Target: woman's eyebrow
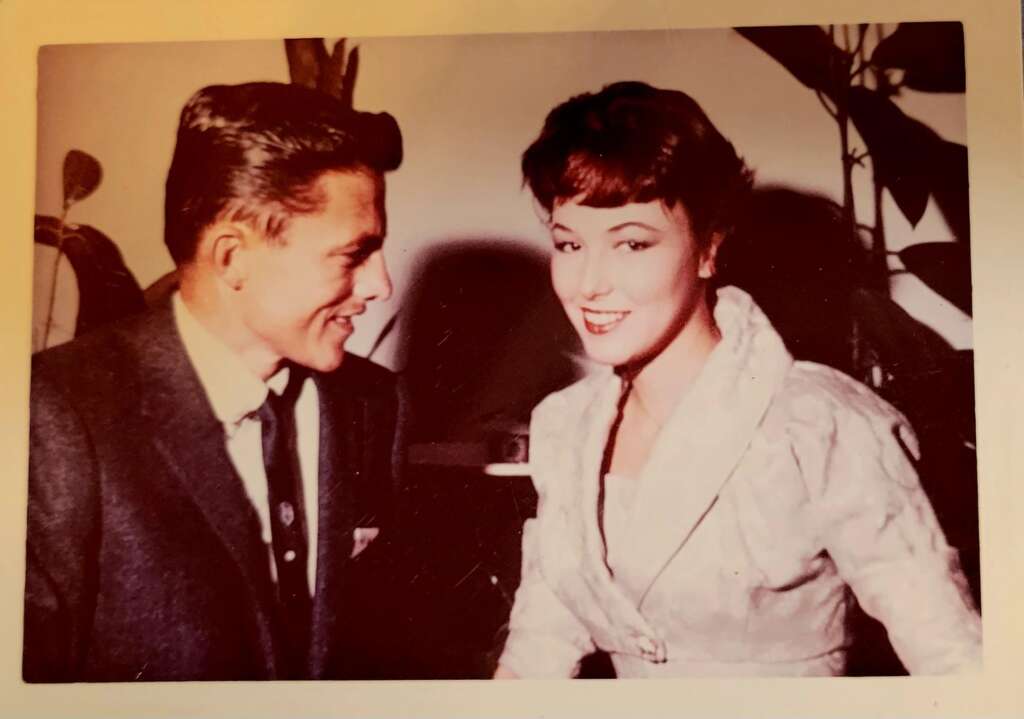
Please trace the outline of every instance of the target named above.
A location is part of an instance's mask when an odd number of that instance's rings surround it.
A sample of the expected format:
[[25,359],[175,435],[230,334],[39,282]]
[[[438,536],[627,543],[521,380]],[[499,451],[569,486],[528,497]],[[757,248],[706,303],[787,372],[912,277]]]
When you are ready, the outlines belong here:
[[627,221],[608,228],[607,232],[616,232],[633,227],[638,227],[653,232],[660,232],[662,229],[640,221]]

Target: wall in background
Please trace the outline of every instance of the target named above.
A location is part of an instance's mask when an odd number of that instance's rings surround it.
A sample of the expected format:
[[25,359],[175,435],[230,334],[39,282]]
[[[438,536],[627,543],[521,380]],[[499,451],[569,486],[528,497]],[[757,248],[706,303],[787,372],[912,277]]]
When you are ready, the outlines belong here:
[[[361,61],[354,102],[359,109],[392,112],[402,127],[407,153],[402,167],[388,178],[389,235],[386,252],[397,290],[391,301],[370,309],[348,345],[353,352],[366,353],[389,318],[401,307],[407,286],[426,250],[456,239],[489,239],[547,248],[547,237],[528,193],[520,187],[519,157],[555,103],[613,81],[633,78],[691,93],[756,172],[758,181],[841,198],[838,133],[815,96],[764,53],[730,30],[670,31],[359,39]],[[162,241],[163,181],[170,161],[178,115],[187,97],[202,85],[260,80],[289,80],[282,40],[265,41],[75,46],[50,46],[40,50],[37,212],[56,215],[60,208],[60,164],[66,150],[83,149],[101,160],[105,178],[98,192],[73,209],[71,221],[93,225],[114,239],[143,287],[173,267]],[[895,281],[895,298],[912,314],[934,328],[958,349],[971,346],[970,320],[909,275]],[[934,128],[945,140],[966,141],[965,96],[909,93],[899,101],[905,111]],[[918,242],[952,240],[951,232],[933,206],[915,230],[888,199],[884,209],[890,250]],[[869,170],[856,173],[858,216],[868,223],[873,215]],[[376,359],[394,366],[394,341],[382,345]]]

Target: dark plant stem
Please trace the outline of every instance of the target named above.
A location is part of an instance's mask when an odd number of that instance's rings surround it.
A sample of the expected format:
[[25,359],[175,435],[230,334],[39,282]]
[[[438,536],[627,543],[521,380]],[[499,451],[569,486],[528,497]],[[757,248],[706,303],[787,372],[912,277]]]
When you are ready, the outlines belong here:
[[[850,131],[849,96],[851,86],[863,72],[864,64],[862,59],[864,32],[860,27],[856,49],[851,48],[849,34],[845,35],[846,44],[837,55],[836,64],[832,73],[836,105],[835,119],[839,128],[842,171],[843,175],[842,234],[849,246],[862,250],[853,189],[853,168],[862,159],[854,154],[850,146]],[[861,328],[855,315],[851,315],[849,328],[850,356],[850,369],[863,381],[869,376],[865,366],[870,361]]]
[[872,287],[888,296],[889,292],[889,273],[887,257],[883,207],[883,187],[878,174],[877,169],[873,169],[874,219],[874,225],[871,232],[872,242],[869,253],[868,282]]
[[[874,225],[871,233],[872,241],[868,257],[867,280],[869,285],[886,296],[890,296],[888,258],[883,209],[884,187],[882,179],[879,173],[877,163],[872,160],[872,172],[874,203]],[[872,73],[876,91],[886,97],[893,95],[893,87],[884,69],[873,68]],[[885,38],[881,23],[876,28],[879,44]]]
[[835,119],[839,130],[843,181],[842,223],[844,236],[851,242],[857,242],[858,240],[854,193],[852,180],[853,170],[856,160],[850,148],[849,128],[850,122],[848,102],[849,90],[848,78],[849,74],[849,58],[843,58],[843,67],[836,69],[835,100],[836,108]]
[[42,341],[42,350],[48,346],[48,341],[52,323],[58,277],[59,266],[63,251],[63,244],[65,237],[65,221],[69,208],[65,205],[61,213],[59,220],[58,236],[56,248],[57,254],[53,264],[47,309],[46,321]]

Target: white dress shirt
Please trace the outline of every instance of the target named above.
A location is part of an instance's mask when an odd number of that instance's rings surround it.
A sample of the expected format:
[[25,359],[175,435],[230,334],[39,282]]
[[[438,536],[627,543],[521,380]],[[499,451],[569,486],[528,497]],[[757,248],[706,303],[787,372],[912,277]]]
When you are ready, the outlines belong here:
[[[264,382],[247,368],[239,357],[201,324],[186,306],[179,293],[175,293],[172,300],[175,320],[187,354],[194,367],[217,419],[223,424],[227,452],[260,519],[262,540],[267,548],[271,574],[276,579],[276,569],[273,556],[267,481],[263,459],[260,421],[255,413],[264,402],[268,391],[282,392],[287,384],[289,369],[283,368]],[[296,402],[296,429],[308,545],[307,574],[311,593],[315,593],[315,575],[317,548],[318,507],[319,407],[315,383],[307,377]]]

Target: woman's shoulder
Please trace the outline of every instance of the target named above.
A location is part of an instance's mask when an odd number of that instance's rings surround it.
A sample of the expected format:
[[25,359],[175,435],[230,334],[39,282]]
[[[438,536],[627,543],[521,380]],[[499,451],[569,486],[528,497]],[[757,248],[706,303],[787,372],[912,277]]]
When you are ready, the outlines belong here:
[[858,418],[873,422],[882,422],[889,425],[895,423],[906,424],[907,420],[899,411],[868,387],[843,372],[828,366],[806,361],[796,361],[787,375],[773,404],[773,409],[780,410],[786,415],[802,416],[809,413]]
[[762,421],[752,446],[773,455],[791,458],[794,479],[799,478],[803,491],[816,500],[825,500],[839,507],[885,502],[894,487],[916,484],[914,461],[920,458],[919,445],[910,424],[902,414],[866,386],[838,370],[818,364],[802,361],[794,363]]
[[899,445],[913,456],[918,456],[917,441],[910,424],[904,415],[865,385],[836,369],[811,362],[799,361],[793,364],[764,419],[762,430],[770,436],[785,437],[798,453],[815,445],[857,444],[859,451],[871,454],[880,453],[892,444]]

